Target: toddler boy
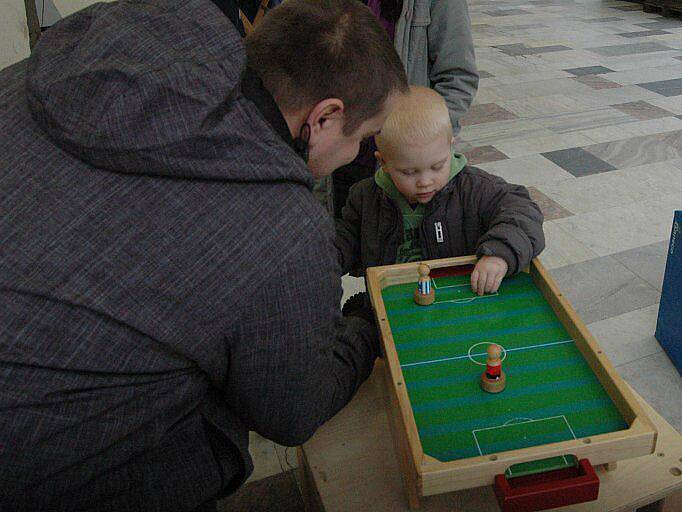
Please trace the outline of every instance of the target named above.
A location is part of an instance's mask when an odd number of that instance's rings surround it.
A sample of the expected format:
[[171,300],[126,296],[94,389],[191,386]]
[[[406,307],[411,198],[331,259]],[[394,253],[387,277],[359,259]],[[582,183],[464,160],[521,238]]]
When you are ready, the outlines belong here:
[[500,178],[468,165],[464,156],[453,151],[453,134],[447,108],[442,96],[429,88],[412,86],[409,93],[399,98],[395,107],[376,139],[377,149],[376,156],[380,166],[373,177],[359,182],[352,187],[340,219],[336,221],[336,243],[343,272],[361,276],[367,266],[372,266],[474,254],[479,258],[471,277],[472,290],[477,294],[494,293],[505,276],[516,274],[544,249],[543,216],[539,208],[531,199],[526,187],[510,184]]

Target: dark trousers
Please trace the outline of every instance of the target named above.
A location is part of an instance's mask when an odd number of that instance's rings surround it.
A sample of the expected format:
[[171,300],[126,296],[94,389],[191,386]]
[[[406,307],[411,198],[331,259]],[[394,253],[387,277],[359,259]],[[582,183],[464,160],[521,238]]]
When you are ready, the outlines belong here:
[[195,509],[191,512],[216,512],[217,510],[217,500],[212,500],[207,502],[206,502]]

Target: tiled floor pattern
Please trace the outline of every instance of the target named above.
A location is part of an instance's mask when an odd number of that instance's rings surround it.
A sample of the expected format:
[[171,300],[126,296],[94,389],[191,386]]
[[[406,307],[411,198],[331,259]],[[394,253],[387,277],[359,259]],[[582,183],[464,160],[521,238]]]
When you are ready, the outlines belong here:
[[[480,93],[466,118],[457,143],[473,164],[510,181],[526,185],[546,215],[545,230],[548,245],[541,258],[617,368],[620,374],[676,428],[682,431],[682,380],[653,336],[673,211],[682,208],[682,20],[642,12],[640,5],[612,0],[469,0],[480,77]],[[295,466],[294,452],[252,435],[256,471],[250,480],[278,478],[272,485],[293,484],[293,478],[271,477]],[[345,297],[362,287],[362,281],[344,277]],[[240,510],[223,504],[221,510]]]

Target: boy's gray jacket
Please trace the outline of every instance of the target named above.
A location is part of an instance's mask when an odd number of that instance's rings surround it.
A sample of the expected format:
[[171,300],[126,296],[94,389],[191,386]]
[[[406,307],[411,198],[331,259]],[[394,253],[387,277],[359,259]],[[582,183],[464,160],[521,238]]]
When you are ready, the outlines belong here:
[[471,23],[466,0],[403,0],[403,9],[395,28],[394,45],[404,65],[410,84],[432,88],[444,97],[447,104],[455,135],[460,131],[460,119],[469,109],[478,89],[479,76],[477,71],[471,29]]
[[239,85],[246,59],[240,36],[224,15],[208,0],[133,0],[95,5],[57,23],[44,33],[32,57],[0,72],[0,511],[189,511],[247,477],[253,467],[247,451],[249,429],[287,446],[300,444],[346,403],[371,370],[378,349],[375,328],[364,320],[340,318],[341,289],[331,221],[309,191],[313,182],[309,169],[265,118]]
[[[508,275],[514,274],[526,266],[543,250],[545,242],[542,228],[543,216],[539,208],[531,199],[525,187],[511,184],[478,168],[466,166],[427,204],[420,231],[420,242],[425,258],[430,259],[468,255],[492,255],[502,257],[508,263]],[[395,264],[397,251],[403,240],[403,219],[399,208],[389,196],[378,186],[372,177],[358,183],[351,188],[348,200],[342,211],[342,219],[336,221],[336,243],[342,270],[359,276],[368,266]]]

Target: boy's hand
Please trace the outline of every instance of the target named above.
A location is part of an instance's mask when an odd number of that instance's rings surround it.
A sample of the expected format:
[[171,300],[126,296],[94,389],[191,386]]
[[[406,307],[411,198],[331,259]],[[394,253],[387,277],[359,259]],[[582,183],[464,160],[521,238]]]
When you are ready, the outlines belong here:
[[471,284],[473,292],[480,296],[486,293],[493,293],[497,291],[501,282],[508,270],[508,266],[505,260],[499,257],[493,256],[482,256],[476,264],[471,276]]

